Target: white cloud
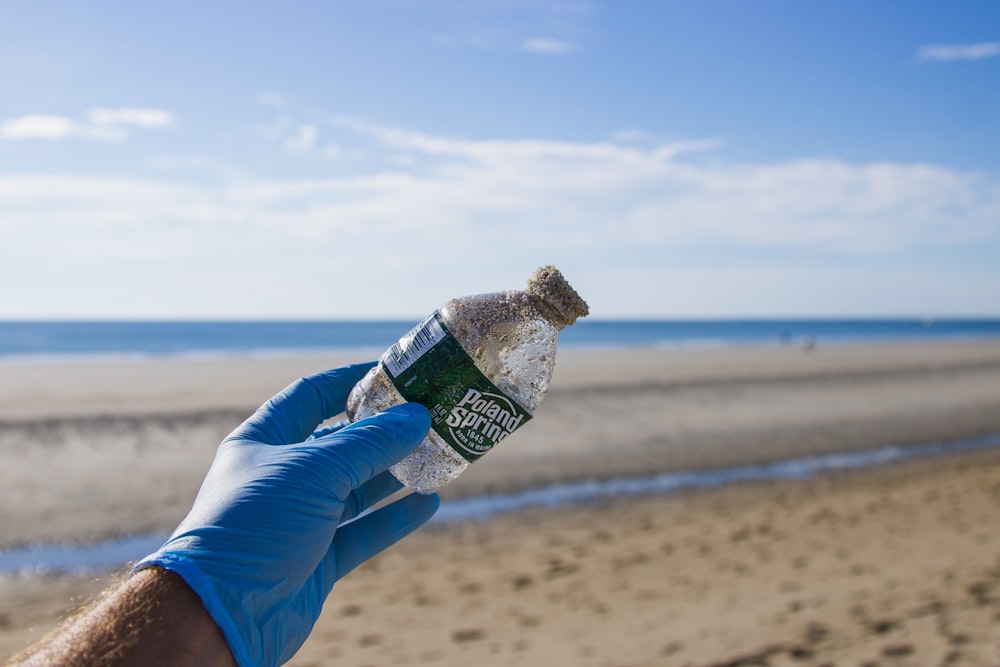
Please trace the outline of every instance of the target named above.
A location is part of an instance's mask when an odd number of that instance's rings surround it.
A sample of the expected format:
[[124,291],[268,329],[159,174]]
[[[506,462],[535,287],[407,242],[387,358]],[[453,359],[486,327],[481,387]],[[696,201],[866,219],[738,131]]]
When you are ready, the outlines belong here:
[[842,261],[809,263],[775,262],[756,264],[719,262],[708,266],[673,266],[666,263],[659,267],[616,267],[612,270],[600,269],[574,280],[574,285],[592,305],[592,311],[602,317],[629,316],[644,313],[653,297],[651,290],[633,289],[635,285],[652,286],[660,296],[660,314],[694,318],[741,317],[754,318],[792,315],[798,317],[912,317],[930,314],[996,316],[996,303],[1000,303],[1000,284],[990,270],[979,267],[903,266],[881,266]]
[[32,114],[8,120],[0,124],[0,137],[11,140],[32,139],[57,140],[64,139],[75,135],[79,130],[79,125],[71,119],[59,116]]
[[561,55],[570,53],[575,50],[575,46],[570,42],[562,40],[544,37],[536,37],[523,40],[519,47],[524,51],[535,53]]
[[583,163],[595,161],[622,162],[634,165],[643,164],[650,167],[685,153],[713,150],[722,145],[720,139],[686,140],[662,143],[650,149],[621,145],[613,142],[587,143],[541,140],[471,140],[449,137],[438,137],[404,129],[385,126],[352,117],[336,115],[327,118],[330,123],[356,134],[369,137],[385,147],[419,153],[434,157],[476,161],[488,164],[508,164],[515,161],[527,163],[545,159],[556,159]]
[[[316,239],[347,229],[382,230],[408,224],[490,236],[519,229],[541,237],[559,237],[595,251],[603,247],[623,249],[713,243],[755,247],[810,248],[849,254],[892,251],[922,244],[955,243],[1000,237],[1000,178],[933,165],[884,163],[852,164],[832,158],[757,164],[730,163],[716,158],[703,163],[686,157],[719,146],[718,140],[676,141],[644,148],[608,142],[588,143],[531,140],[474,140],[435,136],[344,117],[333,117],[333,125],[374,141],[375,157],[369,171],[350,176],[272,180],[240,178],[228,185],[195,187],[159,180],[121,182],[94,177],[7,176],[0,180],[0,212],[0,225],[10,225],[12,219],[33,220],[39,227],[61,220],[155,224],[159,216],[172,219],[241,219],[252,227],[278,226],[290,233]],[[308,150],[316,147],[319,128],[302,124],[288,138],[288,149]],[[162,169],[208,168],[203,159],[162,159],[149,164]],[[140,191],[143,207],[130,209]]]
[[[488,287],[517,286],[534,263],[555,262],[595,290],[595,310],[625,314],[608,276],[643,275],[652,286],[683,278],[692,290],[697,278],[728,267],[725,255],[765,252],[767,272],[734,266],[727,276],[750,275],[763,290],[816,273],[788,268],[789,259],[805,252],[830,257],[833,267],[818,278],[835,294],[837,267],[881,257],[903,257],[913,249],[942,253],[1000,245],[1000,176],[925,164],[876,163],[856,164],[830,158],[764,163],[734,163],[717,154],[702,160],[699,151],[719,147],[719,140],[679,141],[639,146],[619,143],[530,140],[481,140],[433,135],[340,116],[323,126],[301,125],[291,136],[303,147],[316,147],[319,133],[344,140],[343,156],[363,145],[370,155],[365,161],[346,161],[352,175],[280,179],[237,177],[221,183],[179,183],[167,172],[160,178],[25,174],[0,176],[0,266],[70,266],[81,261],[74,242],[88,242],[91,262],[119,262],[124,252],[162,262],[164,276],[181,263],[190,277],[202,275],[206,298],[218,289],[218,304],[232,285],[259,284],[261,267],[292,282],[286,293],[299,304],[324,303],[330,276],[366,276],[364,288],[339,290],[337,304],[346,315],[412,313],[414,292],[447,297],[452,275],[467,272]],[[693,298],[680,302],[671,289],[643,295],[655,313],[666,314],[678,303],[693,313]],[[713,257],[724,258],[687,268],[673,265],[688,256]],[[165,168],[204,167],[203,161],[174,159],[158,165]],[[181,297],[163,293],[164,302],[184,312]],[[882,300],[891,298],[892,288],[883,274]],[[228,288],[219,285],[217,271],[226,271]],[[919,295],[913,287],[906,303],[916,303]],[[397,277],[411,270],[404,286]]]
[[945,45],[941,44],[921,46],[916,55],[918,60],[926,60],[946,62],[968,60],[979,60],[1000,55],[1000,41],[960,45]]
[[128,108],[112,109],[103,108],[89,111],[85,122],[64,116],[37,114],[30,114],[10,119],[0,123],[0,139],[13,140],[25,140],[34,139],[54,141],[76,138],[110,142],[120,142],[128,137],[127,127],[132,126],[146,129],[166,127],[176,120],[173,114],[165,110]]
[[652,195],[629,211],[622,226],[629,233],[650,243],[682,242],[695,238],[745,246],[825,249],[848,253],[896,252],[920,244],[953,244],[1000,237],[1000,179],[931,165],[883,164],[854,165],[833,159],[813,159],[774,164],[752,165],[719,165],[709,169],[689,168],[677,182],[685,181],[688,186],[662,196]]

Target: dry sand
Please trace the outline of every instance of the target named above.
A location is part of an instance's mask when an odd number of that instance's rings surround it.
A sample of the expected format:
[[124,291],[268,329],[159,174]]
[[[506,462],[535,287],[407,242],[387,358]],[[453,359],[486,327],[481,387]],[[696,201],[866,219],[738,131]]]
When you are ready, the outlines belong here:
[[339,583],[312,638],[293,664],[562,665],[959,665],[1000,665],[1000,451],[956,460],[926,462],[809,483],[755,484],[677,497],[659,497],[552,511],[534,511],[481,523],[427,530]]
[[[316,630],[295,664],[835,665],[1000,665],[1000,452],[980,452],[804,481],[744,484],[722,489],[547,510],[531,510],[480,522],[428,527],[338,583]],[[792,456],[1000,432],[1000,341],[818,347],[812,354],[790,347],[714,350],[562,351],[552,391],[531,425],[461,477],[444,495],[454,497],[507,491],[550,482],[758,462]],[[221,438],[258,404],[295,377],[345,360],[298,358],[280,360],[0,365],[0,549],[38,541],[78,541],[146,531],[168,531],[184,515]],[[54,625],[62,614],[106,585],[107,577],[0,577],[0,656],[7,655]]]

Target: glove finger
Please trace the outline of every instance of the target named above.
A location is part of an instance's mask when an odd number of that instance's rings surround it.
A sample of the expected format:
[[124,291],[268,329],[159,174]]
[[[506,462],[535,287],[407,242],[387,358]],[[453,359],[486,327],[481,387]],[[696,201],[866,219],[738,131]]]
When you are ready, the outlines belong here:
[[[339,579],[362,563],[395,543],[415,530],[431,518],[440,505],[440,497],[436,494],[424,495],[412,494],[338,529],[335,535],[328,558],[333,558],[332,564],[335,569],[335,579]],[[328,583],[332,587],[333,581]]]
[[317,439],[335,433],[351,423],[346,418],[331,425],[319,429],[313,432],[309,437],[309,439]]
[[283,445],[301,442],[321,423],[343,411],[350,391],[376,362],[370,362],[337,368],[299,379],[267,402],[226,439],[244,438],[267,444]]
[[[337,461],[328,470],[330,488],[344,488],[340,496],[342,498],[401,460],[413,451],[428,434],[430,426],[429,412],[423,406],[415,403],[406,403],[390,407],[382,412],[347,426],[332,435],[316,440],[317,444],[330,444],[330,461]],[[347,488],[342,487],[347,481]]]
[[344,509],[341,515],[341,521],[346,522],[357,516],[369,508],[400,490],[404,486],[392,474],[387,471],[375,476],[369,481],[353,491],[344,500]]

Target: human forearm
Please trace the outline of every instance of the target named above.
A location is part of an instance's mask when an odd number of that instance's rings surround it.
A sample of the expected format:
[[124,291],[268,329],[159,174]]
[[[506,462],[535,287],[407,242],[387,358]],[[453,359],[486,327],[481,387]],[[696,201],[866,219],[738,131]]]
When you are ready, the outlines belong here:
[[351,389],[374,364],[368,363],[333,369],[298,380],[268,401],[222,442],[190,512],[160,549],[141,560],[134,575],[16,661],[15,665],[188,665],[255,665],[277,667],[291,659],[307,638],[336,580],[417,528],[434,514],[440,499],[435,495],[412,494],[367,513],[403,487],[388,469],[414,451],[426,437],[432,423],[427,409],[415,403],[399,405],[373,416],[316,431],[320,424],[342,413]]
[[71,665],[121,667],[133,665],[165,665],[236,666],[222,633],[203,606],[199,598],[177,574],[154,567],[139,571],[105,594],[103,598],[43,640],[13,659],[11,665],[21,666],[42,665]]

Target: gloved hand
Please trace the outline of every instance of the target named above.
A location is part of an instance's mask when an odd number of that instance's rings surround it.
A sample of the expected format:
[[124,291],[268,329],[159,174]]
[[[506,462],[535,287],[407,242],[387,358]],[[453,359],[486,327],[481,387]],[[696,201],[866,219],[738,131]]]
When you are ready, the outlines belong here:
[[438,507],[439,497],[414,494],[347,524],[343,524],[402,487],[386,470],[407,455],[426,437],[430,422],[426,409],[416,404],[403,404],[356,423],[311,434],[322,421],[343,411],[350,389],[373,365],[363,364],[330,370],[298,381],[270,400],[222,442],[191,511],[160,550],[139,562],[135,569],[158,565],[179,574],[197,594],[222,631],[239,665],[278,665],[290,659],[307,638],[334,583],[359,564],[401,539],[429,519]]

